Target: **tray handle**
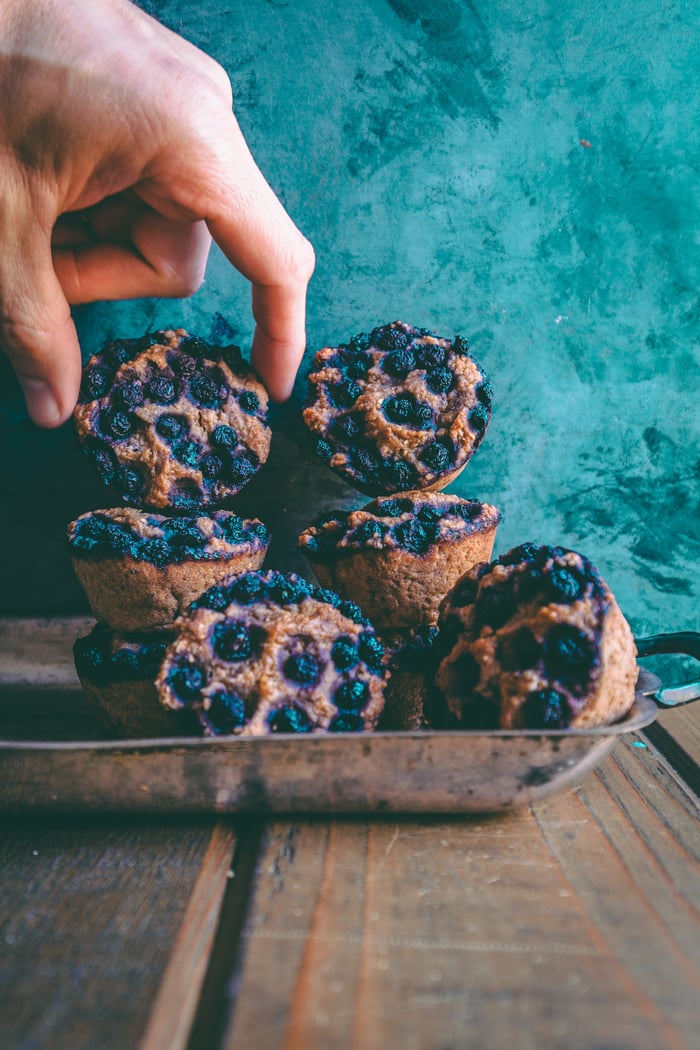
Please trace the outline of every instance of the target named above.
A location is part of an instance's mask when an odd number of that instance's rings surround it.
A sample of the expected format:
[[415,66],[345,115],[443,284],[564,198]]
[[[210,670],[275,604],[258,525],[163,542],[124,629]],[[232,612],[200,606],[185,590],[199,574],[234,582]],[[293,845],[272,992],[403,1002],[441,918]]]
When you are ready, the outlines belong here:
[[[684,631],[682,632],[668,633],[635,639],[639,658],[655,655],[666,654],[678,654],[689,655],[700,661],[700,632]],[[664,707],[674,707],[700,700],[700,679],[680,686],[659,688],[652,696],[656,703]]]

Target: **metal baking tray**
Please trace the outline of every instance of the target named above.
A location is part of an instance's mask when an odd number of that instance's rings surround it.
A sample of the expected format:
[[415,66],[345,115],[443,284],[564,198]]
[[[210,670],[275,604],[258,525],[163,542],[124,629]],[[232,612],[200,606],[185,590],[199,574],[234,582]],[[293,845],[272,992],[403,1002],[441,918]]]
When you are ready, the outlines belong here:
[[[619,738],[640,731],[655,720],[659,705],[673,706],[700,698],[700,682],[672,689],[646,671],[641,669],[635,702],[625,718],[615,725],[582,730],[406,732],[301,736],[281,734],[262,738],[111,740],[0,740],[0,812],[262,813],[473,813],[496,812],[527,804],[579,783],[612,749]],[[679,651],[700,658],[700,634],[688,633],[637,640],[640,656]],[[31,671],[41,689],[60,704],[61,690],[76,703],[75,685],[35,662]],[[31,681],[24,681],[24,697],[31,695]]]

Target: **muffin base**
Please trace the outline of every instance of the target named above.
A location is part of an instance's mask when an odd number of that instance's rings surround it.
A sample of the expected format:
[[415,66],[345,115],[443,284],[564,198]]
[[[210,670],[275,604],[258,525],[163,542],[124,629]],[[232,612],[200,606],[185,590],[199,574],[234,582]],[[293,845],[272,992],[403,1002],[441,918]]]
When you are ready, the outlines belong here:
[[87,596],[92,612],[96,619],[118,632],[141,632],[167,627],[203,592],[226,576],[260,568],[268,550],[264,548],[227,559],[189,560],[160,567],[128,556],[95,560],[72,558],[72,564],[76,575]]
[[440,603],[457,579],[479,562],[488,561],[492,553],[496,527],[465,536],[457,543],[436,544],[422,556],[399,550],[374,550],[369,548],[358,552],[340,553],[333,563],[309,560],[321,585],[336,591],[343,597],[357,603],[376,628],[382,631],[409,628],[418,624],[437,623]]

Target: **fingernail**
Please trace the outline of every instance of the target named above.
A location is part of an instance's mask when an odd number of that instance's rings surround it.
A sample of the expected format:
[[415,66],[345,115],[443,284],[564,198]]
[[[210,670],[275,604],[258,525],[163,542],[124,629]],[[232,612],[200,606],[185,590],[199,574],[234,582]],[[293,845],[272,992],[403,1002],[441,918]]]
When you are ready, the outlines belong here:
[[23,390],[28,411],[34,422],[40,426],[47,427],[53,427],[59,425],[62,421],[62,414],[56,398],[49,384],[44,381],[31,378],[20,377],[20,382]]

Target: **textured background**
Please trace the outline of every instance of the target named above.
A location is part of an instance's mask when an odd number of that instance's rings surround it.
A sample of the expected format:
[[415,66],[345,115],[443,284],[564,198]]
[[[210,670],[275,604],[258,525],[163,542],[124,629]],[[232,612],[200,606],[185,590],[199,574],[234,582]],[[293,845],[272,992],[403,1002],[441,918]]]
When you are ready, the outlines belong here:
[[[504,512],[496,552],[524,540],[561,543],[587,553],[606,577],[637,633],[698,627],[700,420],[697,71],[700,66],[698,6],[691,0],[620,0],[614,7],[596,0],[472,2],[468,0],[364,0],[342,5],[320,0],[141,0],[145,9],[219,59],[232,77],[239,121],[266,176],[317,250],[318,267],[310,289],[307,357],[291,404],[274,411],[275,438],[270,463],[241,496],[240,510],[261,515],[276,535],[272,564],[304,569],[291,546],[299,527],[321,509],[366,501],[308,455],[299,419],[310,355],[317,347],[397,317],[445,335],[464,333],[495,387],[494,417],[484,443],[452,490],[499,504]],[[73,515],[110,503],[76,451],[70,428],[42,433],[26,421],[12,376],[2,362],[2,576],[0,614],[76,613],[87,609],[62,548],[65,525]],[[110,338],[171,324],[240,341],[246,348],[252,331],[248,287],[215,250],[203,289],[189,301],[97,305],[75,311],[86,355]]]

